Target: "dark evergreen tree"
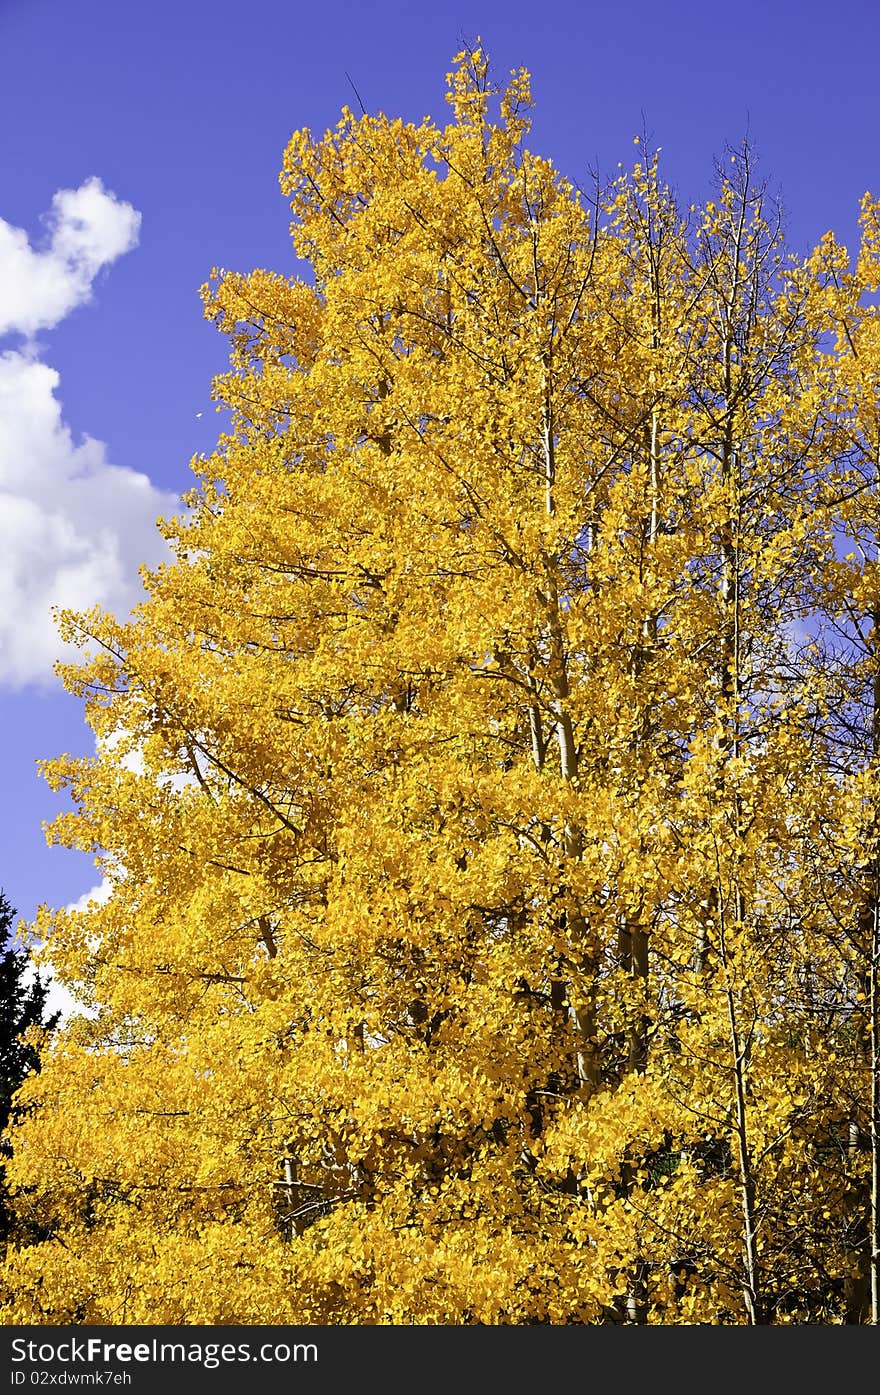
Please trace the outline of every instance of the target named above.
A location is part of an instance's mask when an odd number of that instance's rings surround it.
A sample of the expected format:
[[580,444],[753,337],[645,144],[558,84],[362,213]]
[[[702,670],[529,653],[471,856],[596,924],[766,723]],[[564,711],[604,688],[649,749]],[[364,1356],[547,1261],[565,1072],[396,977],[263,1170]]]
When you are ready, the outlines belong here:
[[10,1153],[10,1145],[2,1133],[17,1113],[13,1100],[16,1091],[28,1074],[39,1069],[39,1056],[34,1046],[22,1040],[22,1035],[29,1026],[36,1025],[53,1028],[58,1020],[58,1014],[45,1018],[48,985],[37,975],[28,973],[30,960],[27,952],[12,946],[12,929],[16,912],[0,889],[0,991],[0,1240],[6,1239],[10,1231],[11,1219],[5,1185],[5,1159]]

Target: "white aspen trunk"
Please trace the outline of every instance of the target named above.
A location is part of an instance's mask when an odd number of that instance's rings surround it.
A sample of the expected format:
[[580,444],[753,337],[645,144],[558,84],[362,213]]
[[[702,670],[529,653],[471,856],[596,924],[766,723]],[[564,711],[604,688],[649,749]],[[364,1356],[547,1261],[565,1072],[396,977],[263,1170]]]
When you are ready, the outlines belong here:
[[[720,802],[728,797],[728,764],[740,755],[740,703],[742,692],[742,656],[740,622],[741,545],[740,456],[735,427],[736,386],[734,380],[735,357],[745,352],[745,345],[736,346],[734,332],[742,281],[748,184],[742,187],[740,212],[736,228],[731,230],[732,273],[729,290],[723,299],[721,311],[721,339],[724,358],[723,390],[726,410],[721,457],[721,480],[725,502],[725,516],[722,528],[722,568],[721,581],[722,631],[721,635],[717,794]],[[713,896],[719,936],[718,955],[723,976],[734,1087],[734,1128],[742,1226],[742,1289],[749,1325],[764,1325],[768,1322],[757,1244],[759,1217],[756,1180],[748,1129],[748,1058],[741,1031],[727,934],[728,906],[740,934],[746,914],[742,886],[742,802],[736,790],[733,794],[733,869],[728,902],[720,869]],[[709,947],[704,927],[698,936],[693,965],[698,972],[706,972]],[[758,270],[752,266],[750,287],[754,300]]]
[[[724,364],[723,392],[726,412],[721,450],[721,479],[725,500],[726,517],[722,526],[722,564],[720,588],[722,609],[720,668],[720,714],[722,729],[716,741],[722,762],[717,784],[719,798],[723,796],[725,781],[723,767],[730,755],[738,753],[738,749],[731,750],[731,736],[724,728],[734,704],[739,698],[739,517],[734,505],[734,493],[738,496],[739,462],[734,429],[734,321],[742,282],[744,241],[748,182],[742,189],[739,220],[733,235],[731,281],[721,308],[721,346]],[[696,973],[701,974],[706,970],[709,950],[708,917],[699,926],[692,965]]]
[[282,1223],[287,1238],[292,1240],[300,1231],[297,1223],[296,1210],[299,1192],[298,1183],[298,1165],[297,1160],[291,1150],[282,1158],[282,1170],[283,1180],[277,1184],[283,1199],[284,1212],[282,1218]]
[[[586,1099],[600,1083],[595,1042],[596,1018],[592,984],[597,968],[594,958],[587,947],[587,926],[583,917],[578,913],[569,919],[568,929],[571,942],[584,948],[584,977],[591,985],[583,1000],[575,1000],[569,984],[553,983],[551,992],[559,1004],[566,1004],[575,1035],[575,1059],[580,1094]],[[578,764],[573,722],[567,704],[570,694],[555,568],[555,559],[551,559],[546,598],[550,649],[550,681],[553,694],[553,706],[562,780],[570,783],[577,779]],[[545,509],[548,519],[555,513],[554,489],[556,474],[555,438],[550,382],[549,360],[544,362],[542,428],[545,487]],[[582,854],[582,839],[579,831],[573,824],[566,824],[563,837],[565,857],[576,861]]]
[[529,705],[529,723],[530,745],[533,762],[538,773],[543,770],[544,762],[544,745],[542,723],[540,709],[536,699]]
[[[762,1278],[757,1250],[758,1223],[755,1180],[748,1131],[747,1083],[748,1061],[739,1026],[725,927],[726,918],[722,889],[719,885],[719,953],[724,977],[729,1036],[733,1065],[734,1091],[734,1132],[736,1141],[743,1238],[743,1261],[744,1267],[743,1294],[750,1326],[763,1325],[767,1322],[763,1303]],[[741,909],[735,902],[734,913],[736,919],[740,919]]]
[[[618,963],[628,976],[637,996],[641,997],[646,988],[650,971],[649,942],[643,898],[639,897],[637,904],[624,912],[618,927]],[[660,526],[660,509],[661,473],[659,451],[659,412],[654,401],[646,434],[645,449],[649,488],[649,509],[646,521],[646,550],[651,568]],[[626,1046],[626,1073],[642,1073],[647,1069],[649,1019],[642,1007],[631,1002],[627,1005]],[[646,1323],[648,1308],[644,1258],[639,1255],[625,1302],[626,1319],[630,1324],[639,1325]],[[660,346],[661,309],[658,252],[649,229],[650,276],[652,299],[651,350],[656,355]],[[657,636],[657,617],[654,611],[645,614],[639,643],[635,647],[632,663],[632,675],[636,684],[653,651]],[[637,748],[652,737],[645,717],[635,738]],[[640,835],[637,854],[641,863],[645,856],[645,839]],[[656,393],[656,382],[652,378],[651,391]]]

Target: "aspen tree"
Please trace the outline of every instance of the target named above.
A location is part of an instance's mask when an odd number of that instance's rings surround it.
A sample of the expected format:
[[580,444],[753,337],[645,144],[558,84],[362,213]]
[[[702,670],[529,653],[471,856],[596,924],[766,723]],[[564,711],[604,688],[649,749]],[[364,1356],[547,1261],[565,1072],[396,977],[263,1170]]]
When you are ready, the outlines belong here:
[[[331,132],[293,134],[280,176],[305,277],[217,270],[204,289],[205,313],[230,340],[230,365],[213,390],[230,417],[179,517],[163,523],[175,560],[146,577],[148,598],[127,623],[96,611],[64,620],[91,655],[62,673],[96,733],[96,757],[50,761],[47,777],[74,797],[52,836],[95,854],[112,894],[81,912],[41,910],[33,930],[57,973],[95,1013],[66,1024],[23,1093],[9,1183],[40,1206],[48,1236],[7,1256],[4,1301],[12,1322],[224,1323],[784,1323],[841,1320],[854,1194],[827,1145],[843,1118],[877,1139],[848,1040],[833,914],[859,879],[863,774],[848,783],[830,770],[821,696],[838,680],[826,663],[815,691],[791,634],[832,604],[831,537],[848,519],[840,446],[845,375],[819,352],[829,290],[816,263],[789,261],[743,149],[706,207],[682,215],[648,151],[593,204],[527,144],[531,96],[524,71],[497,90],[481,49],[460,54],[448,81],[448,124],[344,113]],[[864,918],[848,927],[869,996],[876,1030],[876,984]],[[815,862],[825,836],[836,852],[817,884]]]

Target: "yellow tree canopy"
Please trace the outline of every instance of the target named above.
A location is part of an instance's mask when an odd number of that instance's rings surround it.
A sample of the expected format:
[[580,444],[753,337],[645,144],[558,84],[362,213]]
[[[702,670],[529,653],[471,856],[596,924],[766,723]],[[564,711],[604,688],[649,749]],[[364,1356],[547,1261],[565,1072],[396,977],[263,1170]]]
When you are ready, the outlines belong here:
[[49,762],[46,776],[76,803],[53,827],[57,841],[96,852],[112,894],[78,913],[43,910],[33,930],[56,973],[93,1010],[56,1033],[24,1092],[8,1179],[37,1227],[9,1246],[3,1278],[6,1321],[24,1323],[789,1323],[869,1320],[878,1132],[876,758],[880,745],[876,550],[878,205],[865,199],[863,251],[855,266],[830,236],[807,261],[790,256],[745,146],[725,165],[713,203],[682,216],[649,154],[594,203],[528,146],[529,77],[521,71],[497,91],[480,50],[459,55],[448,81],[449,125],[348,112],[321,140],[300,130],[286,149],[281,179],[306,277],[215,271],[204,291],[206,313],[230,339],[230,369],[214,386],[231,419],[179,518],[163,523],[176,560],[147,577],[148,598],[126,624],[100,613],[66,617],[66,634],[90,641],[93,658],[63,673],[97,735],[97,756]]

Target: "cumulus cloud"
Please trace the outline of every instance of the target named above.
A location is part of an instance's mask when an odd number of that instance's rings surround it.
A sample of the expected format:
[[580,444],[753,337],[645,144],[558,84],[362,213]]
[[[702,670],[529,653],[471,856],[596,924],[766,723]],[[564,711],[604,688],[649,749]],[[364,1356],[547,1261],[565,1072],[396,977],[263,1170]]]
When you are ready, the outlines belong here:
[[86,609],[98,603],[124,616],[143,594],[137,572],[138,564],[157,562],[166,547],[155,526],[158,515],[173,513],[180,503],[175,495],[157,490],[145,474],[109,463],[103,443],[88,437],[77,445],[63,421],[56,393],[60,378],[55,370],[20,353],[0,354],[0,683],[14,686],[51,680],[53,663],[62,650],[51,611],[55,605]]
[[97,272],[137,245],[141,216],[131,205],[119,200],[105,190],[99,178],[93,177],[76,189],[56,192],[48,219],[49,241],[44,250],[33,250],[25,232],[0,219],[0,334],[15,332],[29,336],[58,324],[72,309],[88,300]]
[[[84,609],[100,604],[123,617],[143,595],[137,571],[140,564],[155,565],[166,549],[155,525],[157,516],[173,514],[180,504],[176,496],[156,489],[146,475],[108,461],[104,444],[88,435],[77,443],[64,421],[58,396],[59,375],[28,346],[0,353],[0,684],[14,687],[52,681],[52,664],[63,652],[51,611],[56,606]],[[57,323],[70,309],[88,299],[96,272],[135,244],[140,214],[105,191],[94,178],[76,190],[60,191],[53,202],[51,243],[45,252],[33,252],[24,233],[0,221],[0,331],[28,335]]]

